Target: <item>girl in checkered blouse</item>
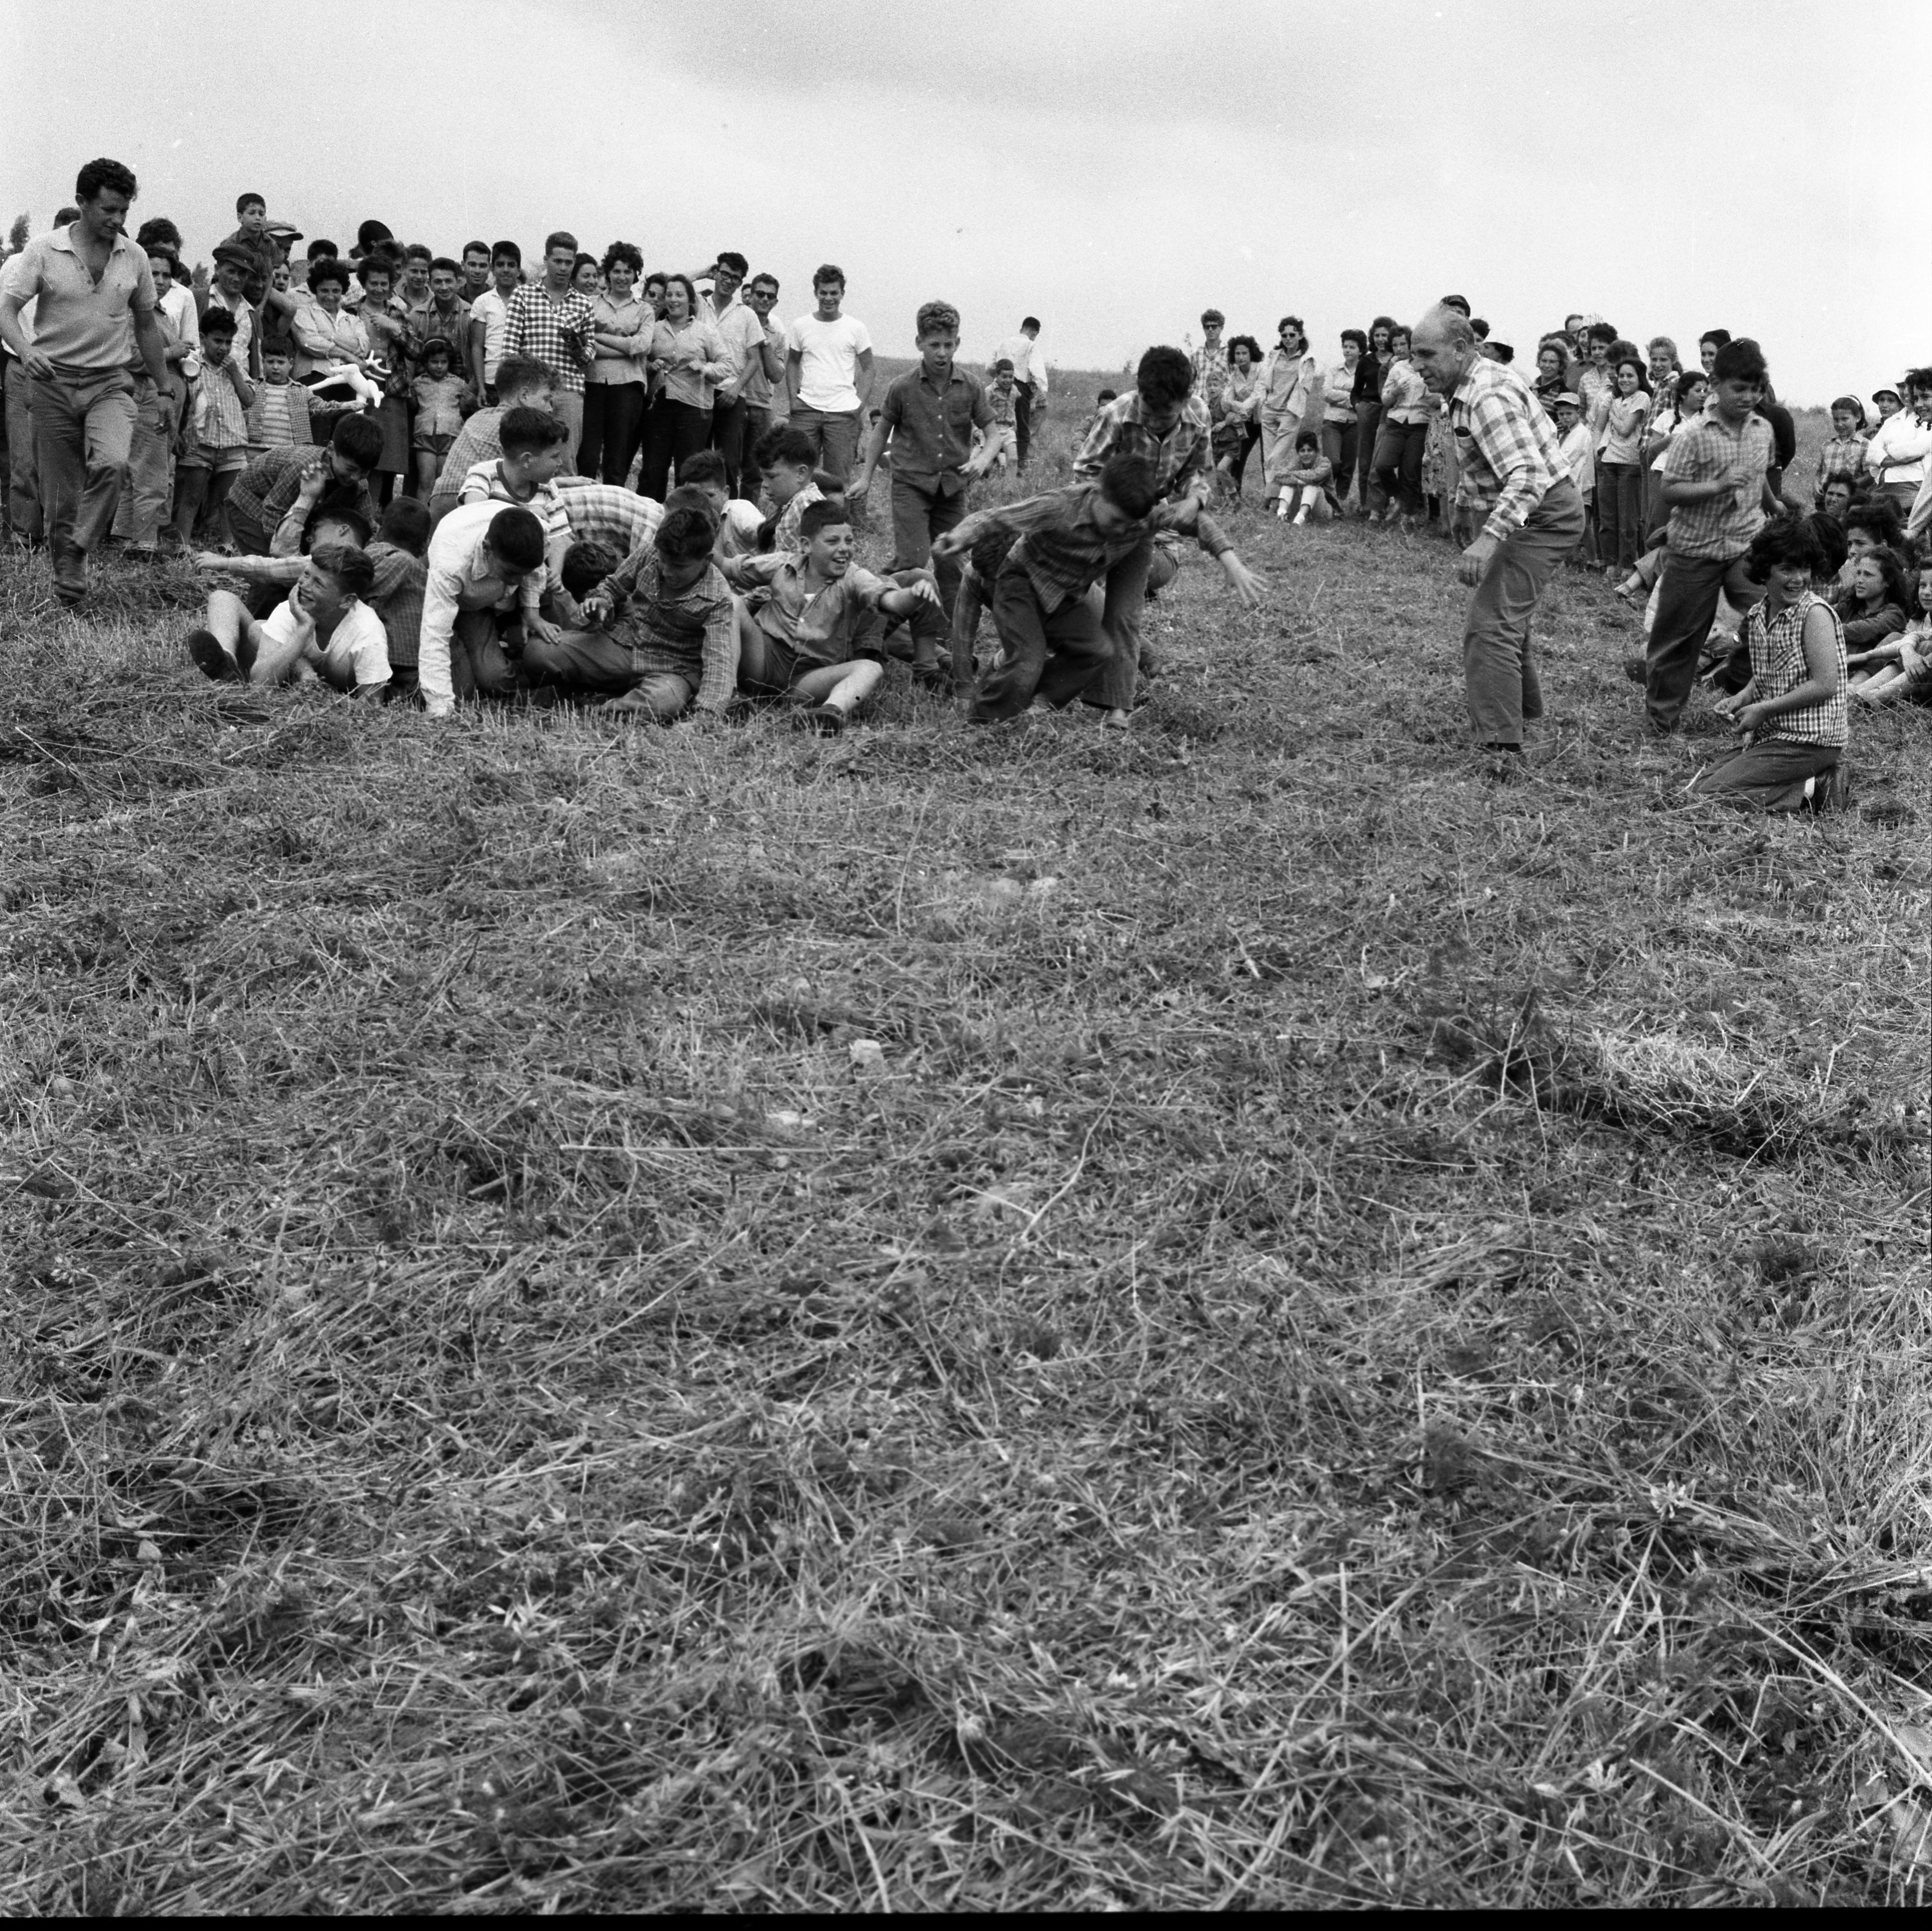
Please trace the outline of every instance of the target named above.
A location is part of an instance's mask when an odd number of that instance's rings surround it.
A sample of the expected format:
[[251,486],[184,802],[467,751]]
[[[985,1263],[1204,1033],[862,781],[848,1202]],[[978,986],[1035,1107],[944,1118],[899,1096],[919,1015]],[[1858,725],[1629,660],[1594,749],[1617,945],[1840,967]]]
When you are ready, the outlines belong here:
[[1744,735],[1743,748],[1728,760],[1702,773],[1691,787],[1694,794],[1748,809],[1784,813],[1825,803],[1841,786],[1836,778],[1847,738],[1846,670],[1844,632],[1836,612],[1813,586],[1828,571],[1828,560],[1815,532],[1806,521],[1782,517],[1765,526],[1753,541],[1745,560],[1748,574],[1767,581],[1766,597],[1747,615],[1743,630],[1753,675],[1742,691],[1718,701],[1718,712],[1733,718]]

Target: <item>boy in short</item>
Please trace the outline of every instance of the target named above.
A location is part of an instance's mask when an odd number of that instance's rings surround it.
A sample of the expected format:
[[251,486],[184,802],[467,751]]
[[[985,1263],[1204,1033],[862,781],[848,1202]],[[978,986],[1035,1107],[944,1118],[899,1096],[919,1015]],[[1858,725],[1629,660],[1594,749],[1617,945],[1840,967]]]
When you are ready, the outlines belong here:
[[199,527],[205,540],[212,545],[233,544],[225,505],[230,489],[249,462],[248,413],[256,397],[235,352],[236,331],[234,318],[226,309],[212,304],[201,319],[201,373],[194,379],[176,482],[173,523],[178,538],[185,546]]
[[440,337],[430,337],[423,343],[420,352],[422,371],[410,383],[415,410],[412,440],[416,495],[426,500],[432,492],[443,464],[463,424],[469,385],[452,370],[452,350],[449,342]]

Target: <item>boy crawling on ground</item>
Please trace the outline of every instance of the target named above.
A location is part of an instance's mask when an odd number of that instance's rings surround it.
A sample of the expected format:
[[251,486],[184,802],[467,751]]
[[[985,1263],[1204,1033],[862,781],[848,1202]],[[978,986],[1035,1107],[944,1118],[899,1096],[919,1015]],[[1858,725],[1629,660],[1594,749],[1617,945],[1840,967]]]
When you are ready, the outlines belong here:
[[240,599],[225,589],[210,593],[205,627],[190,634],[186,642],[190,657],[209,679],[266,685],[322,679],[358,698],[380,700],[392,676],[382,622],[364,600],[374,586],[374,566],[362,550],[331,542],[314,548],[286,601],[263,620],[252,617]]
[[706,510],[688,504],[668,507],[655,535],[581,599],[586,628],[525,640],[525,673],[568,689],[616,695],[607,711],[641,712],[664,722],[679,718],[694,701],[699,715],[722,715],[735,694],[738,655],[731,594],[712,559],[718,526]]
[[750,695],[780,696],[799,709],[799,722],[828,734],[838,733],[880,682],[884,670],[875,643],[866,635],[867,615],[874,609],[926,627],[936,636],[945,629],[937,586],[926,577],[910,587],[897,587],[852,564],[854,539],[846,510],[830,501],[809,505],[800,518],[801,552],[742,559],[737,578],[748,595],[738,607],[739,682]]

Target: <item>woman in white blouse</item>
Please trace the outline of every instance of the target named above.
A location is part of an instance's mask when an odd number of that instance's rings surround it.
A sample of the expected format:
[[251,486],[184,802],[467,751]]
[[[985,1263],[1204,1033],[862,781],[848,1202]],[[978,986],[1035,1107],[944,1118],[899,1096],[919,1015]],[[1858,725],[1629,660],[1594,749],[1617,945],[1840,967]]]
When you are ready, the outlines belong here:
[[675,466],[709,445],[716,387],[734,373],[735,364],[712,322],[699,310],[694,286],[688,275],[675,272],[665,277],[665,313],[655,326],[650,352],[651,364],[661,374],[662,387],[645,423],[640,492],[662,502]]

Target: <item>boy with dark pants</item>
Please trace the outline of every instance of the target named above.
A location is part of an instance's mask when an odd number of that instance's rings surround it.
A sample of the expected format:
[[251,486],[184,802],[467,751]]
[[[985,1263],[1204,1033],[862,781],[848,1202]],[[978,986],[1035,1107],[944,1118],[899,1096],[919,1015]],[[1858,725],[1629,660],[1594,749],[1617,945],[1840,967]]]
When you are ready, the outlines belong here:
[[1774,444],[1771,425],[1754,412],[1762,395],[1768,369],[1756,343],[1741,337],[1719,348],[1711,370],[1710,400],[1702,417],[1679,430],[1667,454],[1660,496],[1670,512],[1658,603],[1642,667],[1648,725],[1659,737],[1674,733],[1697,676],[1700,655],[1723,593],[1742,611],[1762,599],[1764,592],[1744,574],[1745,553],[1778,502],[1767,478]]
[[[932,301],[921,306],[915,320],[920,366],[890,385],[858,472],[846,488],[848,503],[864,499],[887,445],[891,442],[891,499],[896,564],[902,568],[923,566],[933,555],[932,539],[957,526],[965,514],[969,484],[984,475],[1006,444],[1007,433],[997,422],[984,388],[979,379],[954,364],[961,331],[958,311],[946,302]],[[950,555],[934,562],[939,596],[950,618],[959,583],[959,564]],[[986,439],[977,454],[973,453],[972,437],[976,427]]]
[[896,587],[851,563],[854,538],[844,509],[828,499],[809,506],[800,520],[802,553],[766,555],[741,559],[737,580],[751,594],[737,608],[740,687],[753,695],[782,695],[801,709],[800,720],[824,733],[838,733],[880,681],[884,667],[866,637],[868,616],[874,610],[909,620],[917,634],[941,634],[946,628],[934,584],[923,576],[911,586]]
[[[972,515],[934,541],[935,556],[959,556],[995,527],[1019,532],[992,586],[992,607],[1004,656],[981,677],[969,715],[974,723],[996,722],[1023,712],[1062,708],[1083,694],[1114,655],[1120,640],[1087,594],[1105,578],[1109,609],[1120,576],[1131,570],[1140,595],[1156,521],[1171,522],[1176,513],[1156,506],[1154,472],[1143,457],[1124,454],[1108,459],[1096,479]],[[1212,521],[1190,502],[1183,507],[1204,549],[1241,571],[1239,560]]]
[[712,559],[717,526],[704,509],[668,505],[652,542],[640,548],[581,600],[583,614],[591,628],[562,633],[556,642],[534,641],[525,646],[526,669],[566,686],[596,692],[620,693],[606,711],[640,712],[664,722],[676,719],[694,701],[700,714],[722,715],[735,693],[739,655],[731,594]]

